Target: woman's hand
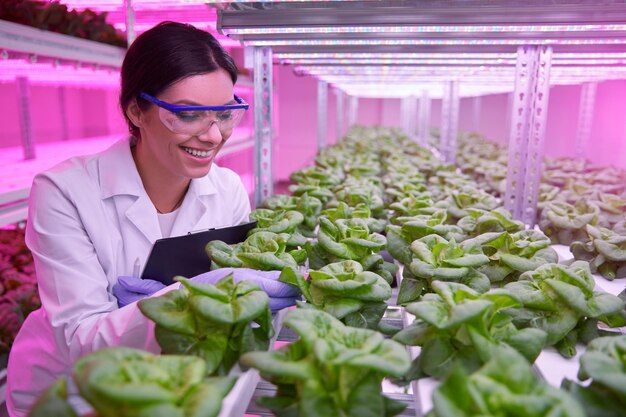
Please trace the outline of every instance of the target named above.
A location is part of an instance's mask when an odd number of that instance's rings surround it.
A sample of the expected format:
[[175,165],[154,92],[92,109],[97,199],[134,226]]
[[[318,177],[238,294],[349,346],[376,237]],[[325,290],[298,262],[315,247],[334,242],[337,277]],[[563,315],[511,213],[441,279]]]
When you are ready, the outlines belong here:
[[120,308],[149,296],[166,287],[164,284],[158,281],[130,276],[121,276],[111,290],[118,301],[118,306]]
[[191,279],[196,282],[210,284],[215,284],[221,279],[233,272],[233,279],[235,283],[242,281],[249,281],[257,283],[261,289],[267,293],[270,299],[269,305],[272,313],[288,307],[295,305],[296,300],[300,300],[301,294],[297,287],[277,281],[282,271],[263,271],[246,268],[221,268],[195,276]]
[[[249,281],[257,283],[263,291],[267,293],[270,299],[270,309],[275,312],[287,307],[295,305],[296,300],[300,299],[300,292],[296,287],[278,281],[281,271],[262,271],[245,268],[221,268],[195,276],[190,279],[196,282],[208,284],[214,284],[232,272],[234,282]],[[118,282],[113,287],[113,293],[117,299],[119,308],[151,295],[166,287],[159,281],[135,277],[123,276],[118,278]]]

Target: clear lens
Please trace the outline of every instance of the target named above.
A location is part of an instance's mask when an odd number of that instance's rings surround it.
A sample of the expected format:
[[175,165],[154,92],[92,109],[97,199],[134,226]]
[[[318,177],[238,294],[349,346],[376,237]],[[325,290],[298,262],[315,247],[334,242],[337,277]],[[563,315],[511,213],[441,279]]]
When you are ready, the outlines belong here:
[[204,133],[211,127],[212,123],[216,123],[223,137],[229,135],[232,131],[239,123],[243,117],[246,109],[235,109],[220,111],[203,110],[197,111],[186,111],[174,113],[163,108],[159,108],[159,116],[163,124],[174,133],[189,135],[199,135]]

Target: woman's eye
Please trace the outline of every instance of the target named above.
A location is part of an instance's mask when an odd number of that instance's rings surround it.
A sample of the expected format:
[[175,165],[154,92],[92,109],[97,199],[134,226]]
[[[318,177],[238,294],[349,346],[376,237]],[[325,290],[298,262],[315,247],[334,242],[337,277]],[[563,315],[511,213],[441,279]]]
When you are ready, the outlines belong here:
[[196,112],[177,112],[179,113],[175,113],[178,119],[182,121],[189,122],[198,120],[201,116],[201,115]]
[[225,111],[217,112],[216,116],[219,121],[227,121],[231,119],[232,117],[232,111],[229,110]]

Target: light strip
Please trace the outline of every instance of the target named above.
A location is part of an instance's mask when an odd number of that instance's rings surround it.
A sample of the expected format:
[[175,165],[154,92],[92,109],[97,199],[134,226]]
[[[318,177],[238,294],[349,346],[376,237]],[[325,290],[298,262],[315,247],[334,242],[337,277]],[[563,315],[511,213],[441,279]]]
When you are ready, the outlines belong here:
[[[184,21],[183,23],[190,24],[200,29],[207,30],[216,30],[214,23],[205,21]],[[135,23],[134,28],[137,32],[142,32],[151,28],[157,25],[161,21],[151,21],[147,22]],[[117,29],[124,31],[126,30],[126,22],[119,22],[112,25]]]
[[[179,7],[186,4],[191,5],[217,3],[230,3],[234,1],[222,0],[132,0],[132,5],[136,10],[161,8],[168,7]],[[90,8],[93,10],[115,10],[123,7],[123,0],[61,0],[60,2],[73,8],[82,9]],[[264,3],[271,3],[273,0],[236,0],[235,3],[249,3],[262,1]],[[303,2],[309,0],[276,0],[282,2]],[[324,0],[327,1],[359,1],[357,0]]]
[[[278,59],[443,59],[447,58],[454,59],[515,59],[517,55],[515,52],[509,53],[379,53],[361,53],[339,52],[337,53],[275,53],[274,57]],[[626,59],[626,52],[613,52],[591,53],[587,52],[575,53],[565,53],[553,52],[553,61],[559,59]]]
[[[305,72],[311,74],[323,74],[344,75],[348,76],[357,75],[379,75],[383,74],[406,75],[424,75],[447,74],[456,74],[460,76],[478,75],[515,74],[515,67],[412,67],[390,66],[300,66],[295,68],[295,72]],[[551,69],[552,73],[573,75],[577,74],[588,75],[591,69],[584,67],[556,67]],[[593,73],[597,74],[606,73],[626,73],[626,67],[602,67],[598,66],[593,68]]]
[[507,46],[534,45],[621,45],[626,44],[626,39],[375,39],[371,40],[357,39],[322,40],[311,39],[307,40],[262,40],[248,41],[244,40],[244,44],[248,46],[450,46],[454,45],[459,46],[478,46],[501,45]]
[[225,28],[223,33],[237,35],[301,34],[350,34],[391,33],[395,34],[418,33],[500,33],[549,32],[605,32],[626,31],[626,24],[566,24],[564,25],[416,25],[394,26],[336,26],[314,27],[291,27]]
[[472,65],[491,65],[495,64],[508,65],[516,65],[516,59],[495,59],[491,60],[487,59],[355,59],[347,58],[345,59],[284,59],[285,63],[296,65],[310,64],[321,65],[340,65],[363,64],[386,65],[400,65],[415,64],[434,65],[438,64],[455,65],[461,64]]
[[[450,65],[454,66],[459,65],[497,65],[501,66],[506,65],[512,66],[516,65],[516,59],[415,59],[355,59],[348,58],[344,59],[289,59],[281,60],[284,64],[299,65],[393,65],[401,66],[404,65]],[[626,58],[579,59],[566,58],[562,59],[558,57],[552,60],[552,66],[565,65],[596,66],[594,65],[626,65]]]
[[[478,59],[515,59],[517,55],[515,52],[509,53],[369,53],[365,52],[359,53],[342,52],[338,53],[275,53],[273,56],[278,59],[442,59],[446,58],[459,59],[467,58]],[[623,56],[626,57],[626,52]]]

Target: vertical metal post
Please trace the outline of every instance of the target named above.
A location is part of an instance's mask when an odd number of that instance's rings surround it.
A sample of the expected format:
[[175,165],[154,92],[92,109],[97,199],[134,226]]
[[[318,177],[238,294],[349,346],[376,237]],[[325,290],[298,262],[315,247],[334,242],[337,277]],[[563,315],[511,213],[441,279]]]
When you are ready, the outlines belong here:
[[344,94],[344,134],[347,134],[349,130],[351,125],[350,126],[351,102],[350,97],[345,91]]
[[591,136],[591,131],[594,112],[595,101],[597,86],[597,82],[587,82],[582,85],[581,96],[580,101],[578,123],[578,127],[576,141],[576,157],[581,159],[585,158],[587,154],[589,141]]
[[405,132],[409,138],[415,140],[416,129],[417,109],[417,98],[414,96],[410,96],[406,97],[402,97],[401,106],[402,128]]
[[514,91],[507,94],[507,105],[506,109],[505,128],[505,132],[511,132],[512,126],[513,105],[514,101],[513,99],[515,95]]
[[357,96],[352,96],[350,97],[349,108],[350,109],[349,116],[349,126],[350,128],[354,126],[358,123],[358,110],[359,100]]
[[270,47],[254,47],[254,124],[255,146],[255,204],[258,205],[273,194],[272,163],[272,141],[273,137],[272,124],[272,52]]
[[62,85],[58,87],[58,104],[60,112],[61,129],[62,139],[67,141],[69,138],[69,130],[67,114],[66,95],[66,87]]
[[431,104],[428,92],[428,90],[423,90],[422,94],[420,98],[419,107],[419,115],[418,138],[418,143],[423,146],[428,146],[430,135],[430,110]]
[[343,137],[345,132],[345,128],[344,121],[345,121],[344,114],[344,95],[343,91],[338,88],[335,90],[336,96],[336,133],[337,143]]
[[480,130],[481,108],[481,96],[476,96],[473,100],[473,113],[472,128],[473,132],[479,132]]
[[440,140],[440,150],[445,162],[452,164],[456,161],[459,110],[460,105],[459,94],[459,86],[458,81],[447,81],[444,86],[444,94],[442,104],[441,137]]
[[326,147],[327,137],[328,105],[327,107],[328,99],[328,86],[327,82],[318,79],[317,102],[317,130],[318,148],[318,152]]
[[126,28],[127,43],[129,47],[134,41],[136,37],[135,27],[135,15],[132,3],[132,0],[124,0],[125,8]]
[[401,127],[404,132],[406,135],[410,135],[409,130],[408,124],[409,122],[409,97],[402,97],[401,102],[401,115],[400,113],[401,119]]
[[24,154],[24,160],[35,159],[35,152],[34,143],[32,135],[32,126],[29,82],[27,77],[21,76],[16,77],[18,108],[20,119],[20,123],[22,143]]
[[521,220],[532,228],[536,222],[537,202],[540,184],[549,93],[549,77],[552,53],[552,48],[547,46],[526,46],[518,48],[515,89],[514,93],[509,144],[509,152],[505,207],[510,210],[515,218]]

